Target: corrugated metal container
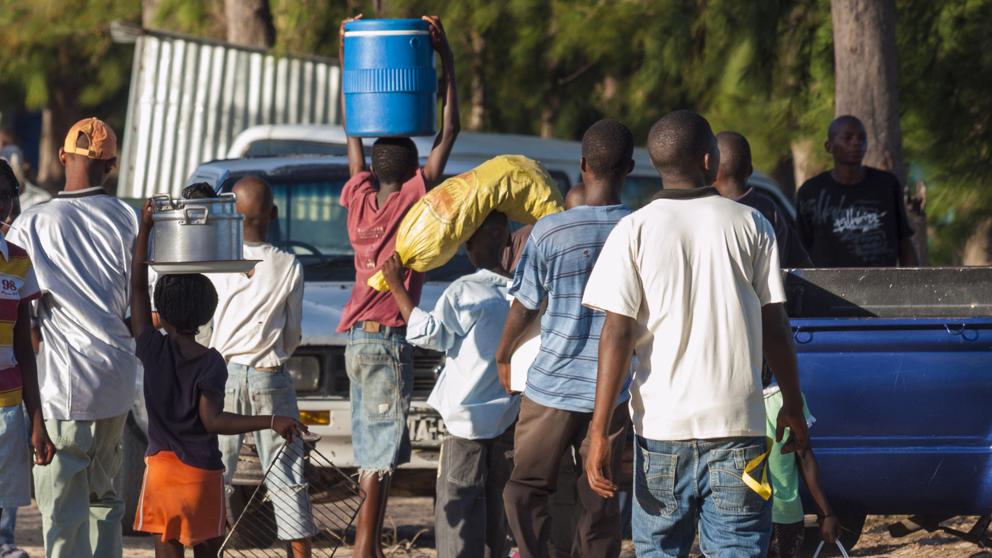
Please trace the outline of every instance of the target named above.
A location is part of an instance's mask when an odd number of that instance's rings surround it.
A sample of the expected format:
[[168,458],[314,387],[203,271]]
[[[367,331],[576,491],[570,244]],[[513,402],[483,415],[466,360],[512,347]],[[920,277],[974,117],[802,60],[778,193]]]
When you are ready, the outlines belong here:
[[250,126],[262,124],[338,124],[340,72],[336,61],[327,58],[277,56],[262,51],[181,36],[143,31],[136,41],[117,195],[124,197],[148,197],[159,192],[178,196],[187,177],[201,162],[223,158],[236,135]]

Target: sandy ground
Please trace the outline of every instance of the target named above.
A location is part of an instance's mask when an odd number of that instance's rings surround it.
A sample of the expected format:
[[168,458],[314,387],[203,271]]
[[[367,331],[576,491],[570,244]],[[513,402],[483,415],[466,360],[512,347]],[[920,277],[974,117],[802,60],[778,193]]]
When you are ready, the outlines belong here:
[[[889,536],[886,529],[889,523],[900,518],[895,516],[873,516],[868,519],[863,536],[855,549],[849,555],[853,557],[938,558],[992,558],[992,552],[985,551],[976,545],[939,532],[932,533],[920,532],[901,539],[894,539]],[[397,498],[391,503],[386,522],[388,545],[386,555],[398,558],[432,558],[436,556],[432,548],[433,544],[431,502],[430,498]],[[40,515],[34,507],[19,509],[17,529],[17,543],[33,557],[43,557]],[[125,558],[150,558],[154,556],[152,539],[148,537],[125,537]],[[975,522],[972,517],[947,522],[946,525],[966,531]],[[623,558],[634,557],[632,545],[627,541],[624,546]],[[343,548],[334,556],[347,557],[352,556],[347,548]]]

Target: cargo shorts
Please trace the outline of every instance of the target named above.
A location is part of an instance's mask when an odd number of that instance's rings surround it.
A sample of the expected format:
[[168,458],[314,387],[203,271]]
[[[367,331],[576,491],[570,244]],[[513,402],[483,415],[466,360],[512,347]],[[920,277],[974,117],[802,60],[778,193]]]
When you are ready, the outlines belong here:
[[350,382],[350,393],[353,449],[355,460],[361,478],[373,473],[381,476],[392,473],[397,466],[410,462],[411,449],[407,424],[413,385],[412,347],[405,340],[405,328],[380,327],[377,331],[370,331],[360,322],[351,328],[345,354],[347,372]]

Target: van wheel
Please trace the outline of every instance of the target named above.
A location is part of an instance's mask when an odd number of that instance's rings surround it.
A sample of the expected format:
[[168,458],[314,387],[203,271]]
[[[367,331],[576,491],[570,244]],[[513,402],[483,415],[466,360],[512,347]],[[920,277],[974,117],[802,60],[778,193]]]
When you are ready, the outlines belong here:
[[[840,539],[841,543],[848,552],[856,545],[862,533],[867,515],[854,513],[839,513],[838,517],[842,528]],[[804,534],[803,548],[801,555],[805,557],[812,557],[821,540],[818,527],[807,527]],[[825,545],[819,557],[827,557],[842,556],[836,546]]]
[[122,441],[122,465],[114,480],[115,490],[124,503],[124,514],[122,518],[122,527],[124,535],[146,535],[133,529],[140,498],[145,468],[144,456],[147,449],[147,439],[130,414],[124,426]]

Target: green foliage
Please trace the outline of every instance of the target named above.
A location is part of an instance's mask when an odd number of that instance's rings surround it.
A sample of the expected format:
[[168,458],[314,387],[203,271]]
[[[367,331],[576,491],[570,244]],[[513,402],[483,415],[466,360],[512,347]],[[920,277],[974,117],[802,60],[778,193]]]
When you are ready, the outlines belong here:
[[750,19],[751,31],[742,36],[746,38],[728,49],[722,77],[716,86],[712,101],[704,110],[716,129],[733,129],[746,134],[752,144],[756,168],[771,170],[788,156],[790,144],[804,138],[822,138],[826,124],[833,118],[834,74],[829,5],[821,1],[787,2],[776,12],[756,14]]
[[919,176],[928,183],[928,210],[932,234],[931,248],[935,262],[947,263],[959,261],[964,240],[971,232],[975,223],[992,213],[992,171],[988,164],[992,150],[992,96],[988,96],[988,87],[992,80],[992,43],[988,33],[992,26],[992,0],[947,1],[902,0],[897,3],[899,11],[898,44],[900,59],[900,88],[905,149],[909,159],[920,164]]
[[224,39],[223,0],[159,0],[158,8],[150,17],[149,27],[166,30],[185,33],[205,38]]
[[337,58],[338,31],[340,21],[349,14],[346,6],[339,2],[329,2],[325,0],[270,0],[270,6],[276,31],[276,51],[284,53],[292,53],[311,54]]
[[[691,108],[706,114],[716,129],[735,129],[750,137],[758,168],[768,171],[789,163],[791,145],[812,139],[818,146],[833,112],[834,78],[830,1],[824,0],[531,0],[348,0],[270,0],[278,52],[336,56],[339,20],[362,11],[366,17],[413,17],[431,13],[442,16],[455,54],[464,123],[472,110],[472,92],[481,93],[485,129],[578,138],[593,121],[608,115],[624,120],[641,140],[656,118],[675,108]],[[992,212],[992,191],[984,185],[992,178],[987,162],[992,150],[992,99],[986,85],[992,82],[992,0],[897,0],[900,95],[905,151],[916,178],[924,178],[929,186],[928,207],[935,261],[953,262],[974,222]],[[122,120],[131,64],[129,47],[111,44],[108,29],[112,20],[140,21],[142,0],[0,0],[0,105],[38,109],[58,102],[77,112],[104,110]],[[158,12],[152,19],[156,27],[214,38],[225,35],[221,0],[160,0]]]
[[36,0],[29,2],[17,0],[0,0],[0,53],[0,88],[3,92],[2,105],[21,104],[30,110],[38,110],[54,102],[76,106],[78,111],[94,109],[115,98],[127,83],[130,64],[130,49],[112,44],[108,27],[113,19],[134,20],[140,16],[140,0]]

